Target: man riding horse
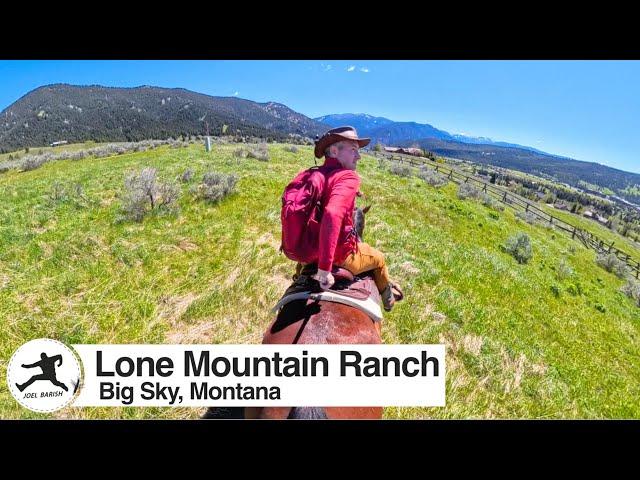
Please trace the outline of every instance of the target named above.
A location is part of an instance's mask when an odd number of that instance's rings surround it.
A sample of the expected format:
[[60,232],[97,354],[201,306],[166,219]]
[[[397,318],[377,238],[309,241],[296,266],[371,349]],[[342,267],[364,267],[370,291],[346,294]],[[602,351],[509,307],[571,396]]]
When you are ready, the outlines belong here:
[[[391,283],[383,254],[378,250],[368,244],[358,240],[354,229],[353,214],[361,180],[356,171],[357,163],[360,159],[359,149],[369,144],[370,138],[359,138],[355,128],[348,126],[331,129],[316,141],[314,152],[316,158],[326,157],[321,169],[332,174],[327,177],[322,197],[325,201],[319,229],[318,256],[318,269],[314,277],[319,283],[322,289],[327,290],[334,284],[335,280],[332,271],[333,266],[345,268],[355,275],[368,271],[372,271],[377,288],[380,293],[385,310],[390,311],[399,297],[394,296],[393,288],[398,286]],[[302,265],[298,263],[297,274],[301,271]]]
[[[380,323],[381,315],[377,293],[380,292],[385,310],[390,311],[396,301],[402,299],[402,290],[390,282],[384,257],[381,252],[361,241],[365,210],[360,211],[354,227],[354,210],[360,179],[355,170],[360,157],[358,150],[369,143],[369,139],[359,138],[354,127],[341,127],[330,130],[316,142],[315,155],[318,159],[325,155],[324,165],[300,173],[284,190],[282,215],[283,227],[282,251],[290,258],[299,261],[294,284],[289,288],[275,309],[279,313],[263,335],[263,344],[381,344]],[[210,407],[202,418],[322,419],[357,418],[378,419],[382,417],[382,407],[292,407],[271,406],[267,407]],[[317,262],[317,272],[314,276],[323,291],[321,299],[307,281]],[[345,271],[341,272],[336,286],[332,271],[335,266],[352,272],[344,290]],[[349,293],[351,301],[339,300],[335,298]],[[359,275],[366,272],[373,274],[354,279],[352,275]]]

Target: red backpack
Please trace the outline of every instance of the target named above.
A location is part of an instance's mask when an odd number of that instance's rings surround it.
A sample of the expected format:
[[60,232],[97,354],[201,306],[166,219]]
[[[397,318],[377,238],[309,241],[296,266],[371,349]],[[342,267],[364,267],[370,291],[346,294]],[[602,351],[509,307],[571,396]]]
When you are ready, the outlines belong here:
[[318,260],[320,224],[323,209],[322,196],[326,180],[324,172],[318,167],[313,167],[299,173],[285,188],[282,197],[281,221],[282,229],[282,240],[280,249],[289,259],[303,263],[312,263]]

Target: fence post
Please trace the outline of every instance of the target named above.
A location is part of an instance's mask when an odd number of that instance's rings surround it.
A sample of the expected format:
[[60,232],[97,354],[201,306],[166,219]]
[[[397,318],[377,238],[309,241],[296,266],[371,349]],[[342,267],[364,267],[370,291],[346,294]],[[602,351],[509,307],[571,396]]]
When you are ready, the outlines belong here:
[[576,228],[577,227],[573,226],[572,239],[574,239],[576,234]]

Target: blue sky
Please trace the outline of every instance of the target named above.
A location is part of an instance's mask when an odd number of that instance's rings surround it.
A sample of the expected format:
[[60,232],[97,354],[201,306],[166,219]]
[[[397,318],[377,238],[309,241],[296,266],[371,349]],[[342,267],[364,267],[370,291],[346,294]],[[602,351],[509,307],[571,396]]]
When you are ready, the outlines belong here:
[[334,113],[366,113],[395,120],[427,123],[451,133],[461,133],[531,146],[548,152],[640,173],[640,61],[344,61],[141,61],[0,61],[0,111],[39,85],[55,83],[88,84],[129,87],[143,85],[184,88],[211,95],[236,96],[256,101],[276,101],[310,117]]

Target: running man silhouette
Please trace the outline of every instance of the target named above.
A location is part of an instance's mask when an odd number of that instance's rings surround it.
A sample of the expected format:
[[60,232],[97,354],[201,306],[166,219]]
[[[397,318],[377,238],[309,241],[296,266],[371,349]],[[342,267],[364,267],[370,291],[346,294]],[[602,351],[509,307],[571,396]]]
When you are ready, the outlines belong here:
[[40,380],[49,380],[55,385],[61,387],[66,391],[68,391],[68,387],[64,384],[58,381],[56,377],[56,367],[55,363],[59,360],[58,366],[62,366],[62,357],[60,354],[49,358],[44,351],[41,355],[41,360],[30,365],[22,364],[23,368],[41,367],[43,373],[40,375],[35,375],[25,383],[21,384],[16,384],[17,387],[21,392],[34,382]]

